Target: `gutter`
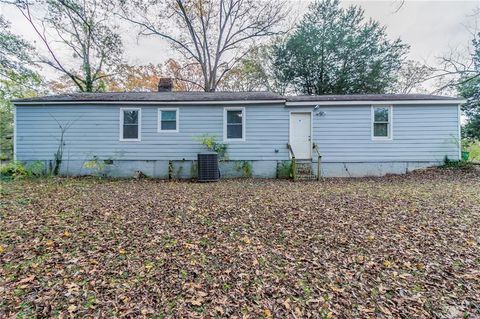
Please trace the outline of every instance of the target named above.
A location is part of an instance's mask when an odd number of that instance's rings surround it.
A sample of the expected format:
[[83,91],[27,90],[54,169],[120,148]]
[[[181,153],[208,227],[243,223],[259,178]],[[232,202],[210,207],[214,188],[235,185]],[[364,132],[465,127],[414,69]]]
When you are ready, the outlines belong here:
[[13,105],[13,160],[16,161],[17,159],[17,110],[15,105]]
[[52,105],[82,105],[89,104],[122,105],[128,104],[139,105],[227,105],[250,104],[284,104],[286,100],[243,100],[221,101],[217,100],[213,101],[120,101],[97,101],[93,100],[89,101],[29,101],[15,100],[11,102],[15,105],[37,105],[41,106]]
[[440,105],[453,105],[462,104],[467,102],[467,100],[453,99],[451,100],[395,100],[373,101],[310,101],[287,101],[285,106],[334,106],[343,105],[341,106],[350,105],[387,105],[391,104],[398,105],[410,105],[414,104],[427,105]]
[[241,104],[245,105],[258,104],[284,104],[288,107],[295,106],[321,106],[372,105],[387,105],[391,104],[398,105],[410,105],[414,104],[419,105],[454,105],[466,103],[468,101],[464,99],[453,99],[451,100],[401,100],[365,101],[297,101],[275,100],[237,100],[227,101],[223,100],[207,101],[99,101],[97,100],[85,101],[21,101],[23,100],[11,101],[15,105],[36,105],[40,106],[55,105],[140,105],[237,105]]

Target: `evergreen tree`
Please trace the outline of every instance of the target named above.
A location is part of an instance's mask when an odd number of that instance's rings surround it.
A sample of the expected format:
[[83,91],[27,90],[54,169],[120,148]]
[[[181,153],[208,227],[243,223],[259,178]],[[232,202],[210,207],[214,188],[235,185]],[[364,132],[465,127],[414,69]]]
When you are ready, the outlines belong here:
[[347,9],[341,8],[339,0],[318,0],[310,5],[308,12],[292,35],[287,38],[285,42],[276,44],[273,65],[276,70],[276,74],[281,74],[290,84],[296,93],[311,94],[342,94],[365,93],[383,93],[395,83],[397,73],[409,48],[399,39],[391,41],[387,38],[386,30],[378,22],[365,19],[363,10],[357,6],[351,6]]

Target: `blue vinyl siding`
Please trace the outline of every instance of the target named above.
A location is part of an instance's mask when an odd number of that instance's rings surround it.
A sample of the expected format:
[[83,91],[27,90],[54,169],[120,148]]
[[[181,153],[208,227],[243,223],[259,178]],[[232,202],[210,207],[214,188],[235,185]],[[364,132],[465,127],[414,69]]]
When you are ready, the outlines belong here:
[[324,107],[320,109],[325,115],[314,117],[314,139],[319,145],[320,150],[323,156],[322,160],[326,162],[380,162],[403,161],[442,161],[445,156],[457,160],[459,156],[458,145],[458,107],[454,105],[441,105],[437,106],[431,105],[394,105],[392,120],[392,140],[372,140],[371,106],[346,106]]
[[[58,146],[60,131],[55,119],[62,124],[73,122],[65,135],[64,160],[84,160],[95,156],[120,160],[194,160],[197,153],[205,150],[194,138],[206,133],[215,136],[221,142],[223,138],[223,106],[179,106],[179,133],[157,132],[157,121],[158,107],[169,107],[164,105],[152,106],[142,106],[141,141],[119,141],[120,132],[119,109],[127,105],[70,106],[16,106],[17,130],[17,158],[21,160],[51,160]],[[288,139],[288,114],[282,105],[270,106],[246,106],[246,142],[229,142],[228,157],[232,160],[280,160],[288,156],[286,146]],[[277,154],[274,149],[280,150]]]
[[[62,124],[73,122],[65,137],[64,160],[84,161],[96,156],[102,159],[127,160],[195,160],[197,153],[205,149],[193,138],[206,133],[216,136],[220,142],[223,138],[223,107],[199,105],[179,106],[179,133],[157,132],[158,107],[171,107],[168,105],[90,105],[16,106],[16,154],[18,160],[51,160],[58,146],[60,132],[55,119]],[[324,106],[319,109],[324,112],[323,116],[313,116],[313,140],[319,145],[324,162],[391,162],[402,161],[421,162],[442,161],[445,155],[452,159],[458,159],[458,105],[393,105],[393,139],[389,141],[372,141],[371,136],[371,106]],[[289,112],[294,111],[312,111],[313,107],[286,107],[282,104],[270,105],[238,105],[245,107],[246,119],[245,142],[229,142],[228,154],[229,160],[288,160],[287,144],[289,137]],[[120,107],[142,107],[141,132],[141,141],[120,141]]]

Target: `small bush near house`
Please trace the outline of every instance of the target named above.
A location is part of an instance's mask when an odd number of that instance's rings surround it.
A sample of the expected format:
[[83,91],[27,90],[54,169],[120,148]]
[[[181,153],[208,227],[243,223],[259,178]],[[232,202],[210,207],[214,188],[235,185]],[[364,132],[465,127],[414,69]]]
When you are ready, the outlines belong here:
[[29,177],[40,177],[45,175],[45,166],[44,162],[40,161],[36,161],[30,164],[26,167],[27,173]]
[[221,160],[225,160],[227,159],[227,155],[226,155],[228,147],[228,145],[223,143],[218,143],[215,136],[211,136],[208,134],[204,134],[199,137],[195,137],[194,140],[199,142],[203,145],[209,150],[218,153],[219,159]]
[[470,164],[470,163],[464,160],[452,160],[447,157],[449,156],[445,156],[443,164],[441,167],[444,168],[464,168],[469,166]]
[[8,164],[0,168],[0,175],[3,180],[24,178],[29,177],[38,177],[45,176],[45,164],[41,161],[36,161],[26,166],[19,162],[15,161]]
[[291,176],[291,161],[283,161],[279,163],[277,167],[277,177],[280,178],[290,178]]
[[83,167],[91,171],[92,175],[99,177],[103,176],[104,175],[104,171],[106,166],[105,161],[101,160],[96,156],[94,156],[91,160],[87,161],[83,164]]
[[26,177],[28,176],[28,172],[22,163],[17,161],[13,161],[0,168],[0,178],[3,179],[14,179]]
[[236,168],[237,170],[242,172],[242,177],[251,177],[252,175],[252,165],[247,161],[241,161],[236,163]]

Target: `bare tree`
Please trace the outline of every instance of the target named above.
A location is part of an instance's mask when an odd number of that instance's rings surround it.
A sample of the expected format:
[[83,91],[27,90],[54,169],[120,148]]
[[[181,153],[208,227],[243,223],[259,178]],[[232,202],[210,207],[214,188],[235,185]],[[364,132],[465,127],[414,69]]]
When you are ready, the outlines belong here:
[[190,63],[182,65],[177,61],[173,59],[168,59],[165,64],[166,70],[166,74],[174,79],[174,89],[178,91],[202,91],[204,88],[197,83],[202,83],[203,75],[200,65],[197,63]]
[[154,35],[166,40],[186,59],[188,64],[196,64],[200,68],[202,76],[201,82],[194,83],[206,91],[215,91],[222,79],[248,51],[251,43],[258,38],[266,37],[281,33],[278,29],[286,16],[287,9],[286,0],[151,0],[120,0],[121,4],[121,14],[124,19],[133,23],[141,28],[140,34],[145,36]]
[[289,82],[273,64],[275,49],[277,46],[282,45],[282,39],[275,39],[270,43],[253,46],[249,52],[223,79],[219,87],[224,90],[231,91],[269,91],[285,95],[289,86]]
[[471,15],[468,15],[464,25],[465,29],[470,33],[472,39],[468,44],[452,47],[442,56],[437,59],[437,65],[432,69],[433,71],[431,78],[437,81],[437,90],[434,92],[448,92],[455,91],[458,87],[470,82],[480,80],[480,33],[479,29],[480,17],[480,7],[472,11]]
[[[438,59],[438,66],[432,69],[434,74],[429,79],[435,79],[439,84],[437,90],[434,92],[440,92],[454,88],[462,84],[476,79],[480,77],[480,70],[475,58],[475,47],[469,52],[463,52],[456,50],[452,50],[447,54],[439,58]],[[474,43],[478,40],[474,39]]]
[[[123,50],[120,36],[115,32],[115,28],[109,24],[109,10],[98,0],[50,0],[42,1],[16,0],[8,1],[7,2],[15,5],[32,27],[39,40],[46,48],[48,55],[41,58],[41,62],[46,64],[68,77],[81,92],[91,92],[101,89],[100,81],[106,74],[109,69],[120,62]],[[43,6],[47,13],[43,18],[35,17],[32,13],[32,6]],[[48,35],[48,31],[54,31],[54,37]]]
[[394,12],[396,13],[400,11],[405,4],[405,0],[394,0],[393,3],[396,7]]
[[427,93],[427,89],[423,85],[432,75],[432,68],[425,64],[413,60],[409,60],[404,62],[402,66],[398,72],[397,78],[397,82],[392,86],[392,92],[397,93],[405,94],[416,93]]

